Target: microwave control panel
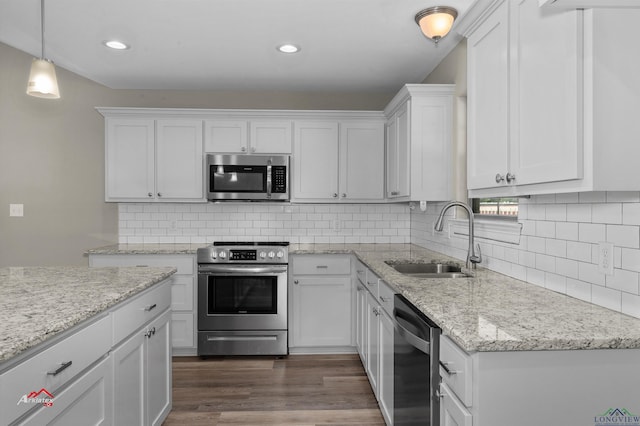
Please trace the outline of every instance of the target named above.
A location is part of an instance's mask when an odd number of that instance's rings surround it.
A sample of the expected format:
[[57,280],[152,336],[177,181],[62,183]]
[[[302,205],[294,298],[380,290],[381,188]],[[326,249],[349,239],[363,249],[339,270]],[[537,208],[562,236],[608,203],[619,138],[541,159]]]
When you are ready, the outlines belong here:
[[286,170],[286,166],[272,166],[272,193],[287,193]]

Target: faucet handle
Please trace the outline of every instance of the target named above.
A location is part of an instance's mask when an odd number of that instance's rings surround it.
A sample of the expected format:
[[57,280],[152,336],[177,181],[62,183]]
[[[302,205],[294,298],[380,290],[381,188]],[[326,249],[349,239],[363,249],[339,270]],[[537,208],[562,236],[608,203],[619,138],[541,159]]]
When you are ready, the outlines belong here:
[[475,263],[473,264],[481,263],[482,261],[482,256],[481,249],[479,244],[476,244],[475,250],[475,254],[469,258],[470,262]]

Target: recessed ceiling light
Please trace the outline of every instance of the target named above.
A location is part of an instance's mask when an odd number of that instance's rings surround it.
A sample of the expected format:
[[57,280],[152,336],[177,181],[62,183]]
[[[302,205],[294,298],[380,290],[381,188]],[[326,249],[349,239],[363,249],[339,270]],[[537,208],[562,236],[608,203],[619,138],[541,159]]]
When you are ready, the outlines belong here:
[[111,49],[118,50],[126,50],[130,48],[130,46],[120,41],[116,40],[108,40],[103,42],[103,44],[107,47]]
[[300,52],[301,48],[293,44],[284,44],[277,47],[277,50],[281,52],[282,53],[286,53],[290,54],[291,53],[295,53]]

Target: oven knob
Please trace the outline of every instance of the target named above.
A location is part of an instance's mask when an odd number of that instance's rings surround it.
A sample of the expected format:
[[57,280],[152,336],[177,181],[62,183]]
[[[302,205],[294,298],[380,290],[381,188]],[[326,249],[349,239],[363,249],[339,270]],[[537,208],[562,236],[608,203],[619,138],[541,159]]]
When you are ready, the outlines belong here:
[[226,258],[226,253],[224,251],[220,251],[218,255],[219,257],[223,259]]
[[265,252],[260,252],[259,256],[261,259],[265,259],[267,255]]
[[273,251],[271,251],[268,253],[268,257],[270,258],[274,258],[275,254]]
[[284,255],[285,254],[281,251],[278,251],[276,255],[277,258],[282,258]]
[[211,252],[211,257],[212,259],[216,259],[217,257],[217,253],[214,251]]

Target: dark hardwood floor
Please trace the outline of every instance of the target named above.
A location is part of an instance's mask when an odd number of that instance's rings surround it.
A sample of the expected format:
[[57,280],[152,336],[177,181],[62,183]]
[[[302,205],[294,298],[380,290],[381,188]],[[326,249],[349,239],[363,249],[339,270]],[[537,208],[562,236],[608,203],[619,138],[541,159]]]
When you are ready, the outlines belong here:
[[287,357],[215,357],[203,360],[197,357],[178,357],[173,359],[173,408],[163,426],[196,426],[251,425],[283,425],[316,426],[325,425],[376,426],[385,424],[363,368],[357,355],[291,355]]

